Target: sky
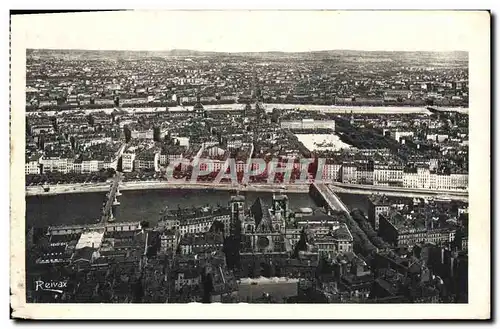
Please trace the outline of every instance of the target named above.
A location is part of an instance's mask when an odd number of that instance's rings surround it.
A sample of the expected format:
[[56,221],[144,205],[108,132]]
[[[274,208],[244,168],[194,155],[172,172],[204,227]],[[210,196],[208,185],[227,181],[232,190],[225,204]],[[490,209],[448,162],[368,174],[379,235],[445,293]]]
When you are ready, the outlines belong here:
[[158,50],[185,49],[207,51],[241,52],[252,51],[304,51],[345,49],[354,50],[445,51],[468,50],[474,35],[474,21],[485,17],[479,12],[450,11],[326,11],[129,11],[124,12],[108,12],[25,15],[14,17],[19,24],[12,27],[23,26],[26,48],[117,50]]

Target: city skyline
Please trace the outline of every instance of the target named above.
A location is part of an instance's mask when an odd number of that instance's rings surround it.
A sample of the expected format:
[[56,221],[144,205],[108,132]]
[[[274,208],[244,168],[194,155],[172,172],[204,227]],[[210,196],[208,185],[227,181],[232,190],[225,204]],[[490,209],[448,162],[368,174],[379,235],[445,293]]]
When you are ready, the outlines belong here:
[[458,53],[467,54],[469,51],[459,50],[438,50],[434,51],[430,50],[424,50],[420,51],[416,50],[366,50],[344,49],[329,49],[301,51],[275,51],[271,50],[255,51],[207,51],[196,49],[185,49],[177,48],[162,50],[112,50],[90,49],[84,49],[52,48],[27,48],[26,51],[67,51],[76,52],[80,51],[85,52],[97,51],[108,52],[145,52],[158,53],[181,52],[189,52],[198,53],[215,54],[213,55],[222,54],[276,54],[282,53],[285,54],[298,54],[319,53],[338,52],[367,53]]
[[[481,12],[476,15],[469,12],[413,11],[380,12],[320,11],[239,11],[136,11],[24,15],[18,19],[28,19],[30,28],[26,32],[26,47],[34,49],[110,50],[139,51],[167,51],[177,49],[198,51],[235,52],[301,52],[342,50],[361,51],[432,51],[436,52],[467,51],[473,39],[473,31],[467,23],[470,19],[481,18]],[[366,22],[370,23],[370,28],[366,29]]]

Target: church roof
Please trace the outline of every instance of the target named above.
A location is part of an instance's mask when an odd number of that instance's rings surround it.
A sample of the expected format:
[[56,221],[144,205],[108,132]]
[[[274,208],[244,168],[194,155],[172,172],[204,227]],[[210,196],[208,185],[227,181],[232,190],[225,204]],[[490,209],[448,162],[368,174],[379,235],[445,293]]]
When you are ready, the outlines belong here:
[[271,217],[269,213],[269,208],[267,204],[259,197],[258,197],[254,203],[250,208],[251,212],[255,219],[256,229],[258,231],[268,231],[272,232],[273,230],[271,221]]

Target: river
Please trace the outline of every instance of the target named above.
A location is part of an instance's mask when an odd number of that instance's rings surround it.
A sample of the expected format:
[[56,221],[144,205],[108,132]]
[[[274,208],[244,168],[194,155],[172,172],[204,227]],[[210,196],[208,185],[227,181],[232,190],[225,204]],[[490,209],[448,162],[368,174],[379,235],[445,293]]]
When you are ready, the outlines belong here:
[[[430,113],[425,106],[366,106],[324,105],[300,104],[285,104],[263,103],[266,112],[271,112],[274,108],[287,109],[313,110],[328,113],[336,113],[340,114],[353,112],[355,114],[371,113],[372,114],[395,114],[418,113]],[[97,112],[104,112],[108,114],[113,112],[116,108],[107,108],[103,109],[84,109],[80,110],[74,109],[69,110],[47,111],[35,111],[27,112],[27,116],[43,114],[51,116],[79,112],[86,114]],[[244,104],[231,104],[209,105],[207,104],[203,106],[207,111],[220,110],[239,110],[243,108]],[[137,108],[131,107],[129,108],[125,107],[120,110],[130,113],[155,112],[162,112],[166,111],[166,107],[153,107]],[[469,113],[468,108],[460,107],[449,107],[433,106],[434,108],[445,111],[453,111],[465,114]],[[180,106],[176,107],[169,107],[168,111],[172,112],[192,110],[194,106]]]
[[[123,191],[119,199],[120,203],[116,216],[117,221],[138,221],[147,220],[153,224],[158,221],[160,211],[167,206],[171,208],[209,205],[227,205],[231,195],[231,191],[199,190],[139,190],[135,191]],[[76,224],[83,223],[94,223],[99,216],[100,209],[105,193],[81,193],[77,194],[64,194],[48,196],[30,196],[26,198],[26,218],[27,228],[36,227],[45,227],[51,225]],[[290,193],[288,197],[292,211],[304,207],[316,208],[315,204],[308,194]],[[350,208],[359,208],[366,211],[366,203],[367,197],[363,195],[339,194],[340,199]],[[272,193],[254,192],[244,192],[247,207],[251,206],[257,197],[261,197],[266,203],[270,204],[272,199]]]

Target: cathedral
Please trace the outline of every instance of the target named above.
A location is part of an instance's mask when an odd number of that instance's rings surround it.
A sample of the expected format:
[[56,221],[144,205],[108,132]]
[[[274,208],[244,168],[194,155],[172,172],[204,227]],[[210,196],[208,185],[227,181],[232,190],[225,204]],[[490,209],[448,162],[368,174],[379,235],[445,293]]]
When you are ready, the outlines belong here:
[[262,198],[258,197],[249,209],[245,212],[244,208],[245,200],[243,196],[236,196],[231,198],[231,209],[233,209],[231,216],[231,222],[234,223],[231,234],[240,234],[240,251],[243,253],[280,253],[285,252],[285,230],[290,212],[288,198],[286,195],[273,195],[272,206],[267,205]]

